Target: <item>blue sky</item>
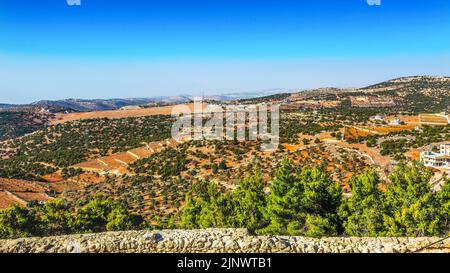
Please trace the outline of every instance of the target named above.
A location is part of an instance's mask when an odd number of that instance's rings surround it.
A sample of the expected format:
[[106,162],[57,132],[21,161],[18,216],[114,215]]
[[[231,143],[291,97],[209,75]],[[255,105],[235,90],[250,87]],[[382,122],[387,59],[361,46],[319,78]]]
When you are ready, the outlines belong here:
[[184,94],[210,94],[251,91],[274,88],[308,88],[324,86],[352,87],[365,85],[391,78],[409,75],[450,75],[450,3],[446,0],[382,0],[381,6],[369,6],[365,0],[121,0],[81,0],[81,6],[68,6],[65,0],[0,0],[0,102],[23,103],[41,99],[82,98],[139,97]]

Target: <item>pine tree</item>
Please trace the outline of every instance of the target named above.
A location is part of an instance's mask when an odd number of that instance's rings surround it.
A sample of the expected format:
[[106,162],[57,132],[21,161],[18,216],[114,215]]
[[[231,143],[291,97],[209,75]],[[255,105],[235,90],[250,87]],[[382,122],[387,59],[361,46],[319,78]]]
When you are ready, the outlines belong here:
[[191,193],[187,193],[185,198],[185,202],[184,206],[182,210],[181,221],[181,227],[187,229],[193,229],[198,228],[197,218],[199,213],[201,212],[201,209],[196,202],[195,198],[194,197],[193,198]]
[[71,233],[70,223],[72,219],[67,202],[59,199],[48,201],[42,205],[31,206],[36,209],[37,218],[40,224],[39,227],[41,235],[48,236],[53,236],[58,235],[67,234]]
[[299,201],[297,200],[302,190],[298,188],[299,184],[297,180],[293,166],[286,157],[281,163],[276,172],[270,188],[270,194],[267,199],[267,206],[265,212],[265,218],[270,224],[266,227],[257,231],[257,234],[275,234],[286,235],[288,234],[287,227],[289,223],[297,218]]
[[260,170],[256,169],[253,175],[248,176],[239,183],[239,187],[232,193],[235,213],[235,217],[232,220],[234,226],[247,228],[251,233],[265,225],[263,213],[266,203],[264,189],[264,182]]
[[442,188],[437,194],[437,199],[439,210],[441,222],[441,234],[448,235],[450,235],[450,179],[445,178],[445,182]]
[[143,223],[143,218],[135,214],[129,213],[127,206],[123,203],[116,201],[99,194],[94,196],[89,202],[79,209],[77,211],[75,215],[71,220],[70,226],[74,231],[83,233],[90,232],[102,232],[108,230],[112,231],[117,230],[121,230],[137,228]]
[[0,238],[4,239],[26,237],[36,235],[36,228],[38,223],[35,215],[32,211],[26,208],[21,207],[18,205],[13,205],[10,207],[0,211]]
[[336,235],[340,230],[341,225],[337,216],[338,210],[341,204],[342,194],[339,184],[334,182],[327,172],[325,172],[323,168],[308,168],[304,167],[299,176],[299,181],[302,185],[303,193],[301,196],[301,211],[306,214],[304,231],[303,235],[316,237],[325,236]]
[[186,195],[186,203],[181,216],[182,224],[183,228],[208,228],[215,227],[217,228],[232,227],[233,225],[232,219],[234,218],[234,207],[232,203],[231,197],[227,194],[214,183],[203,181],[196,184],[190,194]]
[[387,236],[428,236],[440,234],[439,225],[440,222],[436,199],[429,183],[431,176],[431,172],[416,164],[411,165],[401,164],[395,170],[390,179],[391,183],[388,187],[386,194],[386,202],[388,215],[384,216],[384,223],[387,229]]
[[205,181],[201,181],[194,183],[191,190],[186,195],[185,200],[185,204],[182,211],[181,220],[181,227],[188,229],[192,229],[199,228],[199,217],[202,211],[202,208],[208,205],[209,196],[208,193],[208,185],[209,183],[206,179]]
[[208,197],[207,201],[203,203],[201,211],[198,219],[198,223],[200,228],[209,228],[214,227],[219,228],[232,227],[230,220],[234,215],[234,210],[231,202],[231,198],[226,194],[222,192],[215,183],[210,183],[208,187]]
[[270,189],[270,194],[267,201],[266,218],[269,222],[268,226],[257,231],[258,234],[304,235],[309,236],[315,236],[336,235],[340,226],[337,211],[340,205],[341,199],[341,192],[340,188],[323,169],[304,167],[298,175],[287,158],[281,164],[276,173]]
[[351,189],[351,195],[341,206],[339,213],[340,216],[343,220],[343,225],[345,230],[345,234],[352,236],[377,236],[382,234],[384,229],[383,220],[384,207],[383,194],[379,187],[381,182],[378,175],[374,169],[367,169],[364,173],[352,177],[349,182]]

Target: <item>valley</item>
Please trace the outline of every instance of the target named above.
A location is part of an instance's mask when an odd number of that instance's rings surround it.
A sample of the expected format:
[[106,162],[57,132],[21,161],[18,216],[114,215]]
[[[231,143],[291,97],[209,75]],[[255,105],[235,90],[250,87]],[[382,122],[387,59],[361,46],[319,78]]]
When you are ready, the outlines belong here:
[[[63,200],[72,214],[101,195],[124,204],[131,213],[138,215],[151,227],[174,228],[186,222],[183,209],[199,196],[217,193],[225,205],[227,198],[240,190],[243,182],[257,172],[260,176],[262,191],[268,195],[282,167],[289,162],[298,173],[308,169],[319,170],[329,175],[330,183],[336,183],[344,198],[351,198],[355,179],[371,170],[380,178],[380,189],[385,190],[398,166],[419,161],[421,152],[438,149],[440,144],[450,143],[450,128],[448,114],[450,107],[450,78],[430,77],[407,77],[359,89],[327,88],[238,100],[209,101],[213,104],[223,106],[261,104],[280,104],[280,145],[276,151],[261,151],[261,141],[213,140],[187,138],[177,141],[171,138],[170,130],[175,119],[170,115],[174,106],[183,105],[193,111],[193,102],[171,103],[167,105],[141,104],[99,111],[54,111],[49,108],[29,109],[26,116],[24,110],[8,109],[0,113],[4,121],[0,126],[0,210],[15,204],[21,207],[33,206],[53,200]],[[427,168],[435,191],[445,187],[447,168]],[[204,227],[202,223],[194,221],[191,227]]]

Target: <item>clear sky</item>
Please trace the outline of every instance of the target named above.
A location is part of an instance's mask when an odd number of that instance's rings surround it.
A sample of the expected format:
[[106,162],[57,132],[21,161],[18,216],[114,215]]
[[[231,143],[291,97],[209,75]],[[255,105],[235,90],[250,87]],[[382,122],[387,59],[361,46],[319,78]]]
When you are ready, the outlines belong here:
[[42,99],[81,98],[144,97],[183,94],[213,94],[252,91],[275,88],[308,88],[325,86],[354,87],[370,84],[396,77],[411,75],[450,75],[450,0],[381,0],[381,6],[369,6],[366,0],[105,0],[81,0],[81,6],[68,6],[65,0],[0,0],[0,103],[24,103]]

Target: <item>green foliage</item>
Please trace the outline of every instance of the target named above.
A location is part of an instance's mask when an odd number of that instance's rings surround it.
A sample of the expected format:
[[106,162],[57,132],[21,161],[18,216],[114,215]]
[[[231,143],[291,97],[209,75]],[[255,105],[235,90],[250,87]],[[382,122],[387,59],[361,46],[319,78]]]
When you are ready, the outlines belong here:
[[114,207],[108,215],[107,218],[106,231],[119,231],[135,229],[140,227],[143,223],[143,219],[140,215],[133,213],[129,213],[127,209],[124,205],[119,205]]
[[366,143],[367,147],[376,147],[377,143],[377,142],[376,138],[372,137],[368,137]]
[[39,235],[48,236],[67,234],[72,232],[71,224],[72,218],[68,204],[62,200],[57,199],[47,202],[43,205],[32,206],[32,208],[36,214],[37,220],[39,224]]
[[63,168],[61,172],[62,176],[62,178],[66,180],[73,177],[77,176],[83,173],[82,169],[74,168]]
[[437,199],[440,216],[441,223],[441,227],[442,234],[449,234],[450,232],[450,179],[445,178],[445,182],[442,188],[437,194]]
[[298,206],[301,189],[298,188],[299,184],[296,177],[294,168],[288,159],[286,157],[277,170],[273,181],[270,187],[270,194],[267,198],[267,207],[265,210],[265,217],[270,223],[268,226],[257,231],[258,234],[288,234],[287,227],[290,222],[295,220],[299,208]]
[[[385,88],[389,90],[376,93],[379,95],[395,95],[402,94],[402,103],[396,106],[397,110],[404,110],[416,113],[422,113],[427,112],[431,113],[449,110],[450,98],[448,95],[449,85],[449,81],[442,81],[427,77],[415,77],[399,81],[388,81],[361,89],[381,88]],[[433,90],[430,94],[429,90]]]
[[199,218],[199,228],[205,228],[216,227],[221,228],[232,227],[230,220],[233,214],[233,207],[230,201],[230,198],[227,198],[227,196],[216,190],[214,184],[211,184],[210,191],[210,199],[208,205],[203,208]]
[[74,212],[69,209],[70,205],[64,201],[60,200],[55,200],[49,201],[44,204],[35,203],[26,208],[15,205],[0,211],[0,239],[36,236],[49,236],[76,233],[83,233],[137,229],[144,227],[144,223],[142,217],[138,215],[130,213],[124,204],[99,195],[98,195]]
[[173,176],[177,176],[181,174],[181,172],[186,170],[186,165],[190,162],[187,160],[185,148],[179,150],[172,148],[166,148],[159,152],[150,156],[150,157],[141,159],[129,165],[129,169],[137,173],[146,174],[153,174],[161,175],[163,179]]
[[266,227],[257,231],[260,234],[276,234],[291,235],[322,236],[337,235],[340,225],[337,215],[337,211],[341,202],[341,191],[339,185],[332,181],[331,177],[325,172],[318,168],[304,168],[297,174],[289,160],[285,159],[275,174],[275,178],[270,188],[270,195],[268,196],[266,216],[270,224]]
[[71,224],[74,230],[84,233],[93,232],[100,232],[106,230],[110,231],[121,230],[125,230],[138,227],[143,221],[136,215],[129,214],[125,205],[121,203],[105,197],[101,195],[96,195],[92,200],[78,210],[77,211]]
[[[450,136],[450,126],[432,126],[424,125],[418,130],[408,130],[396,132],[392,132],[385,136],[379,135],[360,137],[353,142],[361,142],[365,140],[368,147],[374,147],[378,146],[378,139],[387,137],[389,139],[380,142],[380,151],[381,155],[388,155],[399,161],[405,159],[404,153],[412,148],[416,148],[448,140]],[[433,151],[438,151],[439,149],[437,146],[433,146]]]
[[407,139],[397,139],[393,140],[387,140],[382,142],[381,145],[381,152],[380,150],[381,155],[385,156],[386,155],[403,155],[407,150],[406,146],[407,144]]
[[217,187],[214,183],[200,182],[196,184],[186,198],[186,203],[182,215],[182,226],[186,228],[229,227],[244,227],[259,234],[284,234],[313,236],[336,235],[339,229],[337,210],[341,201],[341,192],[339,187],[323,170],[316,168],[305,168],[298,174],[288,159],[285,159],[278,169],[270,188],[271,193],[268,197],[264,192],[264,184],[260,171],[256,170],[253,175],[247,177],[240,182],[238,188],[231,193],[225,193]]
[[[160,227],[171,228],[181,227],[191,229],[196,228],[225,227],[246,228],[255,234],[295,235],[315,237],[344,235],[355,236],[435,236],[448,234],[450,218],[450,183],[446,177],[442,190],[433,193],[430,186],[430,173],[421,166],[414,164],[398,166],[392,174],[386,190],[382,190],[382,182],[374,169],[368,169],[363,173],[350,179],[351,193],[349,198],[343,200],[340,188],[322,168],[313,168],[305,167],[299,170],[286,158],[280,164],[270,185],[270,194],[265,194],[266,184],[258,167],[251,174],[240,181],[238,187],[233,191],[227,191],[216,183],[205,180],[195,183],[187,194],[181,218],[176,215],[154,218]],[[44,236],[77,233],[124,230],[144,228],[145,224],[141,216],[129,212],[125,204],[100,195],[96,195],[85,201],[81,200],[78,208],[74,208],[70,204],[60,200],[53,200],[43,204],[33,203],[26,208],[15,205],[0,212],[0,238],[12,238],[32,236]]]
[[232,194],[233,202],[235,206],[234,212],[235,214],[234,218],[235,226],[247,228],[252,234],[256,230],[262,228],[266,223],[263,215],[266,204],[264,189],[265,184],[262,178],[260,170],[256,169],[253,174],[240,181],[239,186]]
[[260,171],[256,170],[253,175],[248,176],[239,182],[239,187],[234,191],[230,193],[226,193],[214,183],[206,181],[197,182],[193,187],[191,192],[186,195],[186,203],[181,216],[181,226],[188,229],[197,228],[222,227],[236,227],[247,228],[251,233],[264,225],[263,211],[265,204],[264,183],[262,179]]
[[300,121],[298,116],[294,115],[293,116],[288,113],[283,112],[281,116],[280,123],[280,143],[297,143],[298,141],[299,134],[308,135],[313,136],[325,131],[335,131],[343,127],[339,124],[325,125],[318,124],[317,117],[313,116],[306,116]]
[[352,191],[350,197],[342,205],[339,212],[340,217],[344,219],[343,224],[346,235],[355,236],[377,236],[382,234],[384,229],[383,222],[383,217],[385,209],[384,204],[383,193],[379,187],[381,183],[379,176],[374,169],[368,169],[362,174],[352,177],[349,182]]
[[374,170],[368,170],[364,173],[351,179],[352,195],[341,207],[340,214],[345,230],[345,234],[353,236],[410,236],[414,237],[443,235],[449,233],[449,204],[450,190],[447,182],[441,191],[433,192],[430,185],[431,173],[418,164],[400,164],[391,175],[389,183],[385,192],[379,190],[380,181]]
[[429,183],[431,175],[426,169],[415,164],[411,165],[401,164],[394,171],[390,178],[391,183],[388,187],[385,197],[386,203],[386,210],[388,213],[384,218],[386,230],[388,236],[430,236],[439,234],[440,217],[438,203]]
[[0,141],[1,141],[21,136],[28,134],[45,127],[48,123],[50,116],[51,115],[43,113],[39,113],[32,111],[0,111]]
[[11,238],[28,237],[33,235],[36,231],[36,219],[34,214],[27,209],[16,205],[10,207],[1,211],[0,212],[0,238],[6,239]]
[[[337,235],[337,228],[335,223],[329,218],[323,217],[319,215],[307,214],[306,216],[306,220],[304,224],[304,233],[300,233],[300,235],[311,237],[317,237],[328,236],[333,235],[333,236]],[[293,235],[294,233],[300,229],[294,229]]]
[[188,193],[186,194],[185,203],[181,218],[181,227],[184,228],[189,229],[193,229],[198,228],[197,218],[199,213],[201,212],[201,208],[199,204],[199,200],[195,199],[193,200],[191,195],[192,194]]
[[[46,127],[33,134],[11,140],[0,145],[0,177],[21,179],[38,180],[40,176],[54,172],[59,169],[65,168],[89,159],[141,147],[146,143],[170,138],[170,130],[173,119],[168,116],[158,116],[115,119],[98,119],[74,121]],[[74,174],[66,171],[66,175]]]
[[295,235],[315,237],[344,235],[355,236],[425,236],[446,234],[449,230],[450,185],[447,181],[442,190],[436,193],[431,190],[429,184],[430,174],[418,165],[399,165],[392,175],[386,191],[381,190],[382,182],[374,169],[367,169],[364,173],[351,177],[350,184],[352,192],[349,198],[343,200],[340,188],[322,168],[304,168],[298,171],[288,159],[284,159],[278,168],[270,185],[270,194],[264,194],[265,184],[259,170],[242,180],[236,190],[227,193],[214,183],[204,181],[196,183],[186,197],[186,203],[182,213],[182,228],[243,227],[257,234],[286,235]]
[[181,218],[183,227],[188,228],[199,228],[222,227],[231,227],[232,225],[230,221],[233,217],[233,207],[231,198],[226,194],[214,183],[207,181],[196,182],[193,188],[192,194],[187,194],[186,201],[186,205],[183,210],[183,213]]

